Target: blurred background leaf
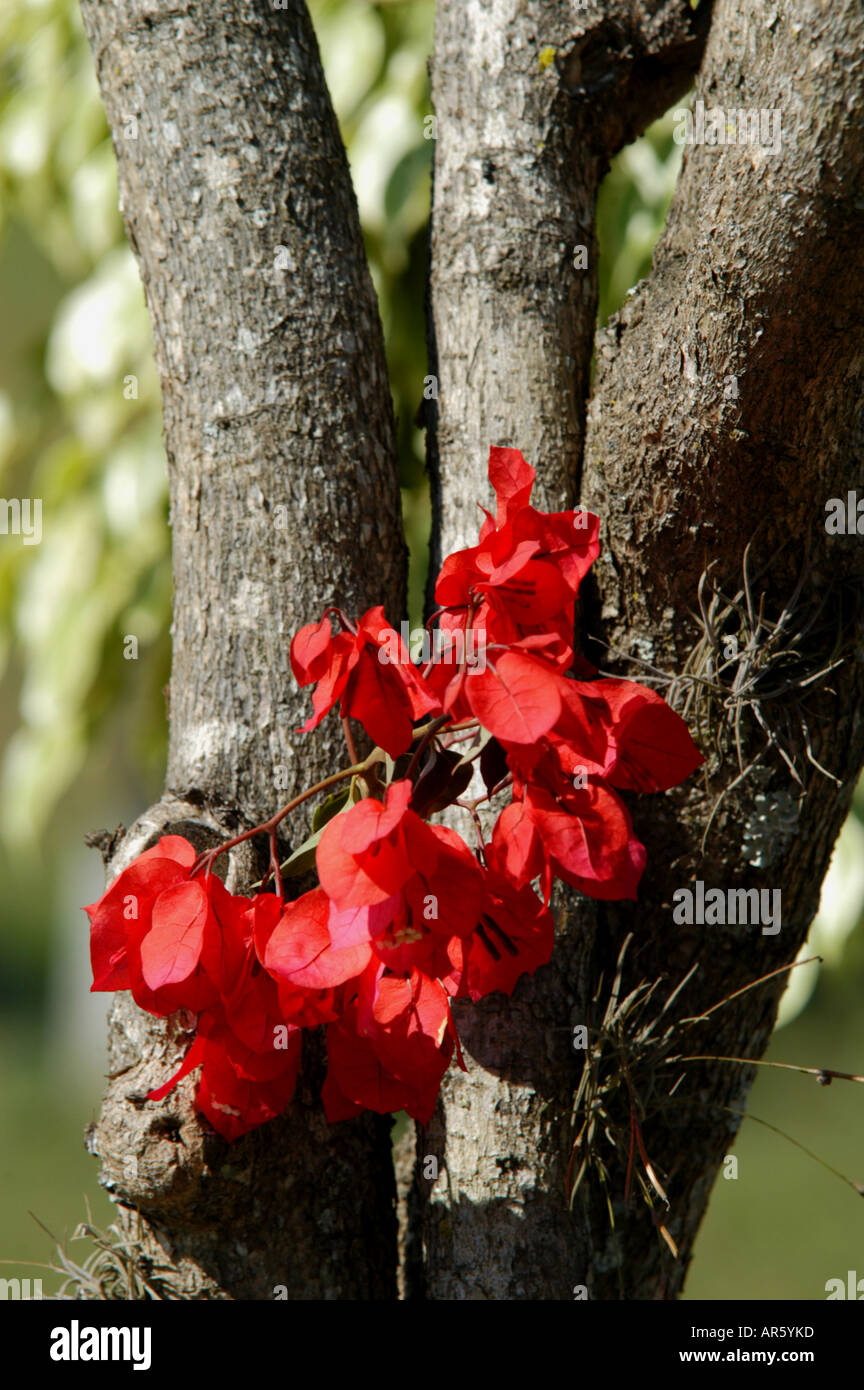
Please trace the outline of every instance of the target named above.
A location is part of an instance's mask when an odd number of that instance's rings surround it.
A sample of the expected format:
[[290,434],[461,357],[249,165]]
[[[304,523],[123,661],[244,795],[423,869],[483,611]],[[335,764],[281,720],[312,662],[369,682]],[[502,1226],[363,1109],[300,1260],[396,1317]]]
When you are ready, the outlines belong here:
[[[51,1261],[51,1242],[27,1214],[30,1207],[61,1240],[79,1225],[88,1193],[96,1225],[107,1226],[112,1213],[81,1142],[82,1118],[96,1113],[104,1064],[105,996],[90,996],[87,928],[80,906],[102,892],[101,863],[82,843],[85,830],[130,820],[160,792],[166,737],[163,689],[168,677],[171,585],[159,391],[143,294],[119,217],[114,157],[76,4],[69,0],[4,0],[0,21],[0,485],[4,498],[42,498],[44,535],[38,546],[0,537],[0,1259]],[[422,436],[415,423],[426,371],[424,285],[432,144],[427,70],[434,14],[433,0],[314,0],[310,6],[348,152],[385,332],[398,427],[404,512],[411,555],[410,614],[416,622],[422,607],[430,519]],[[823,1298],[825,1281],[860,1262],[862,1213],[842,1185],[777,1136],[746,1121],[737,1145],[740,1179],[717,1184],[688,1285],[690,1298]],[[795,972],[770,1056],[862,1072],[861,982],[864,975],[864,832],[860,801],[838,846],[813,938],[826,966]],[[680,166],[669,114],[615,160],[602,190],[598,218],[601,321],[648,271]],[[861,1181],[862,1096],[855,1087],[821,1089],[787,1075],[762,1071],[751,1108]],[[23,1263],[4,1274],[39,1275]],[[60,1282],[43,1271],[46,1295]]]

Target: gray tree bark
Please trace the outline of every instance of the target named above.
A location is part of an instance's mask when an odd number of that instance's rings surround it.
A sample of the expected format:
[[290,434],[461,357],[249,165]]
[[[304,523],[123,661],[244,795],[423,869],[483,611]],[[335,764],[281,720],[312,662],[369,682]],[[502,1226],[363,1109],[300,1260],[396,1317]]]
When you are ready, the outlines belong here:
[[[690,705],[711,758],[707,778],[669,797],[660,816],[646,803],[637,809],[637,827],[648,847],[650,875],[631,923],[639,933],[639,976],[681,975],[698,961],[700,972],[680,1002],[680,1015],[693,1014],[795,957],[818,906],[820,886],[864,759],[861,581],[864,564],[860,536],[826,534],[826,502],[861,484],[864,248],[861,235],[864,129],[858,116],[864,91],[864,11],[856,0],[782,7],[719,2],[697,94],[708,106],[781,112],[782,157],[764,156],[743,147],[687,149],[678,193],[650,277],[598,342],[598,368],[586,448],[583,497],[606,518],[605,550],[597,574],[597,629],[612,647],[674,674],[698,674],[704,652],[704,626],[693,619],[700,576],[708,568],[726,595],[741,592],[747,567],[754,614],[731,614],[722,631],[737,637],[739,654],[716,679],[718,694]],[[659,1109],[645,1139],[676,1193],[668,1224],[682,1255],[671,1262],[640,1210],[629,1213],[621,1235],[625,1287],[636,1297],[675,1296],[718,1169],[739,1124],[722,1106],[742,1108],[752,1076],[737,1066],[712,1064],[691,1077],[682,1103]],[[734,928],[680,929],[670,925],[670,892],[699,878],[708,884],[776,889],[782,892],[782,928],[776,936]],[[684,1051],[759,1058],[767,1045],[785,976],[715,1014]],[[597,1241],[589,1257],[597,1296],[614,1297],[617,1279]],[[736,780],[766,746],[766,729],[775,742],[743,780]],[[740,714],[742,750],[739,763],[731,724]],[[812,677],[837,662],[825,681]]]
[[[718,1167],[732,1143],[753,1071],[730,1063],[668,1065],[670,1054],[759,1057],[767,1044],[784,976],[750,991],[698,1027],[679,1023],[794,958],[817,907],[819,888],[863,758],[859,540],[826,537],[824,503],[855,486],[862,443],[860,301],[864,278],[860,230],[863,15],[857,0],[800,6],[718,0],[696,93],[709,106],[782,111],[782,158],[734,147],[690,150],[652,274],[598,341],[596,380],[583,439],[596,288],[593,212],[597,183],[612,152],[685,89],[702,44],[706,15],[682,5],[605,6],[602,17],[569,3],[439,0],[433,80],[437,125],[430,306],[440,394],[431,450],[443,553],[474,539],[476,499],[487,501],[486,460],[490,443],[520,447],[537,469],[541,505],[554,508],[581,500],[604,518],[603,549],[582,618],[587,652],[607,670],[656,684],[699,726],[707,772],[676,794],[631,800],[649,866],[634,908],[559,896],[556,956],[508,1001],[493,997],[457,1014],[470,1071],[447,1074],[438,1110],[417,1151],[439,1158],[438,1180],[416,1179],[425,1262],[414,1291],[430,1298],[569,1298],[577,1285],[597,1299],[676,1297]],[[657,982],[655,1013],[693,966],[699,967],[663,1022],[680,1021],[664,1051],[621,1029],[617,1041],[627,1060],[631,1097],[606,1053],[598,1064],[617,1150],[596,1134],[572,1216],[564,1193],[576,1128],[570,1114],[584,1056],[572,1049],[573,1024],[600,1024],[623,938],[632,930],[620,999],[641,982]],[[744,927],[675,927],[671,894],[699,878],[708,886],[781,889],[783,929],[775,936]],[[652,1166],[672,1204],[625,1201],[631,1106]],[[696,615],[703,571],[739,605],[722,618],[712,609],[708,637]],[[723,665],[721,636],[736,637],[741,658]],[[575,269],[573,246],[588,246],[588,270]],[[615,1228],[597,1172],[604,1164]],[[746,562],[753,614],[741,593]],[[809,679],[836,660],[829,681]]]
[[[296,0],[279,10],[248,0],[229,0],[215,7],[163,0],[83,1],[82,8],[117,152],[122,205],[150,307],[161,383],[170,480],[175,590],[167,795],[131,831],[111,860],[111,875],[169,828],[204,846],[257,823],[299,791],[347,762],[341,739],[323,729],[313,738],[294,733],[309,711],[289,668],[288,647],[293,632],[333,602],[357,611],[381,601],[395,617],[403,612],[405,562],[393,421],[380,326],[345,156],[305,4]],[[282,1285],[290,1298],[367,1299],[395,1297],[396,1236],[388,1118],[327,1126],[317,1096],[322,1067],[321,1048],[311,1045],[296,1100],[287,1116],[228,1147],[195,1118],[191,1077],[158,1106],[143,1097],[172,1074],[189,1040],[176,1021],[155,1021],[119,995],[109,1026],[109,1088],[89,1145],[101,1160],[102,1181],[119,1205],[122,1226],[148,1268],[163,1272],[170,1297],[267,1299]],[[259,876],[259,864],[242,854],[232,856],[232,883],[244,890]]]

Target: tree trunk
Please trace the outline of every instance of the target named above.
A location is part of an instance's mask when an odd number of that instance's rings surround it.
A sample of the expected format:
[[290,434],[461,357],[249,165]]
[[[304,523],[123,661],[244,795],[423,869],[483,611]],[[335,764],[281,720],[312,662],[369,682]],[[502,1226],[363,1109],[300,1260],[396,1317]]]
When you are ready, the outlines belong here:
[[[296,793],[347,761],[333,728],[306,739],[295,734],[309,703],[291,675],[287,652],[292,632],[334,603],[361,610],[380,601],[396,616],[403,612],[405,566],[394,432],[381,333],[347,166],[305,4],[296,0],[280,10],[243,0],[207,7],[161,0],[83,1],[82,8],[115,141],[126,224],[147,293],[161,378],[170,481],[175,591],[167,796],[132,829],[111,864],[111,876],[168,828],[206,845],[259,821]],[[121,995],[110,1018],[110,1087],[89,1145],[102,1161],[102,1181],[120,1205],[122,1225],[154,1268],[167,1264],[169,1296],[269,1299],[280,1285],[290,1298],[387,1298],[395,1296],[396,1234],[388,1117],[328,1126],[320,1106],[321,1050],[314,1038],[295,1102],[284,1117],[228,1147],[195,1118],[191,1078],[158,1106],[142,1098],[174,1071],[188,1039],[176,1023],[153,1020]],[[242,891],[259,875],[248,855],[233,855],[232,882]]]
[[[470,1071],[448,1073],[437,1113],[417,1150],[439,1158],[437,1181],[415,1180],[423,1195],[426,1298],[565,1298],[676,1297],[717,1169],[733,1138],[753,1069],[729,1063],[669,1065],[672,1055],[759,1056],[766,1046],[785,975],[749,991],[701,1026],[679,1023],[794,958],[817,907],[819,887],[863,759],[859,607],[849,585],[862,566],[855,539],[825,537],[824,502],[853,486],[860,447],[862,249],[854,211],[864,140],[859,121],[864,16],[855,0],[797,17],[766,3],[716,5],[696,97],[721,108],[782,109],[783,158],[740,147],[690,151],[653,273],[600,340],[583,473],[584,400],[597,288],[592,216],[598,180],[611,154],[686,88],[706,19],[677,5],[613,6],[598,20],[568,4],[439,0],[433,82],[437,122],[430,331],[440,383],[431,450],[443,553],[474,538],[475,500],[488,501],[486,458],[491,443],[520,447],[537,469],[541,505],[559,507],[580,498],[604,518],[603,551],[583,617],[585,648],[604,669],[655,684],[699,726],[706,774],[677,794],[630,801],[650,865],[633,908],[559,895],[556,956],[508,1000],[494,997],[457,1013]],[[591,1160],[571,1218],[564,1189],[576,1131],[570,1113],[584,1055],[573,1049],[573,1024],[600,1026],[623,940],[632,931],[620,994],[655,980],[654,1013],[694,966],[699,969],[651,1036],[620,1024],[615,1036],[628,1068],[619,1077],[606,1049],[596,1058],[617,1150],[597,1134],[576,1156]],[[700,878],[707,887],[781,889],[783,930],[673,925],[671,894]],[[735,599],[752,538],[746,594],[706,638],[698,621],[700,575]],[[672,1205],[667,1212],[635,1145],[633,1122]],[[625,1200],[629,1165],[639,1171],[654,1201]],[[720,636],[736,638],[741,659],[724,661]],[[577,270],[574,243],[588,246],[588,269]],[[650,1041],[680,1021],[661,1049]],[[836,660],[829,678],[809,679]]]
[[[606,518],[605,550],[597,574],[598,631],[614,650],[671,673],[704,674],[704,626],[694,620],[700,576],[712,565],[711,580],[730,597],[744,588],[745,566],[754,613],[733,613],[719,630],[737,639],[738,654],[723,667],[713,651],[718,692],[708,703],[691,684],[691,710],[703,727],[702,744],[713,755],[704,781],[667,798],[662,817],[638,806],[637,828],[648,848],[649,874],[636,912],[622,915],[639,933],[639,976],[681,975],[697,961],[700,972],[680,1002],[682,1016],[695,1013],[796,957],[818,906],[820,888],[864,758],[864,674],[860,664],[862,555],[859,537],[826,535],[826,504],[861,482],[864,262],[859,210],[864,168],[864,128],[852,115],[861,103],[864,12],[855,0],[783,15],[767,2],[743,7],[720,0],[696,96],[710,106],[782,113],[782,153],[779,158],[739,147],[687,150],[679,188],[650,278],[600,340],[582,496]],[[638,1298],[677,1295],[718,1167],[739,1122],[720,1106],[742,1107],[752,1075],[738,1065],[704,1066],[651,1123],[646,1143],[676,1193],[668,1224],[682,1255],[671,1262],[639,1207],[621,1231],[625,1286]],[[739,927],[677,928],[670,923],[670,893],[699,879],[707,885],[780,890],[783,927],[774,935]],[[785,975],[718,1012],[684,1051],[759,1058],[767,1045]],[[615,1298],[616,1274],[594,1257],[596,1295]],[[742,749],[735,752],[734,722],[740,716]],[[827,679],[812,678],[835,662]]]

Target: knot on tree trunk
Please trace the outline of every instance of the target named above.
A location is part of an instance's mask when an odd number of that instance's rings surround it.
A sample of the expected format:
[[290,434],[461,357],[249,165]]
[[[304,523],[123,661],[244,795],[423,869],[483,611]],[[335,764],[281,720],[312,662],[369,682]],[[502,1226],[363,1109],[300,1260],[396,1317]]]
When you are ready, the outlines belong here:
[[[194,1222],[201,1184],[210,1172],[220,1167],[228,1145],[198,1116],[194,1104],[196,1076],[185,1077],[162,1101],[148,1100],[148,1093],[163,1085],[178,1070],[195,1034],[195,1019],[181,1011],[167,1018],[157,1018],[140,1009],[127,991],[115,995],[109,1019],[107,1086],[99,1119],[87,1129],[87,1150],[101,1160],[100,1182],[116,1202],[153,1214],[183,1211],[185,1220]],[[126,833],[88,840],[102,849],[109,883],[164,835],[181,835],[201,853],[234,834],[242,818],[229,807],[212,808],[197,797],[190,801],[169,793],[140,817]],[[231,892],[243,891],[261,874],[260,846],[253,841],[238,846],[213,866]]]

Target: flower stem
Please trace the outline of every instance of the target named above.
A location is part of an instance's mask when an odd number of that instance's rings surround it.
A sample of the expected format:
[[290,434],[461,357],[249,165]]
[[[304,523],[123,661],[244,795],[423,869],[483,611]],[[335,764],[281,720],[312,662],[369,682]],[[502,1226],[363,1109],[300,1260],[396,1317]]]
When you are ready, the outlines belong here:
[[358,755],[351,728],[350,721],[346,716],[342,716],[342,725],[349,757],[354,765],[359,761]]
[[[310,798],[337,785],[350,777],[361,775],[383,760],[383,751],[377,746],[366,758],[321,780],[293,798],[269,819],[245,831],[200,855],[193,865],[189,875],[193,877],[204,868],[209,873],[212,865],[219,856],[259,834],[267,834],[271,840],[271,865],[273,861],[273,845],[277,828],[287,816]],[[412,772],[419,757],[432,736],[449,721],[449,716],[445,715],[432,720],[414,731],[412,742],[420,741],[410,765],[406,777]],[[278,875],[275,880],[278,893],[280,880]]]

